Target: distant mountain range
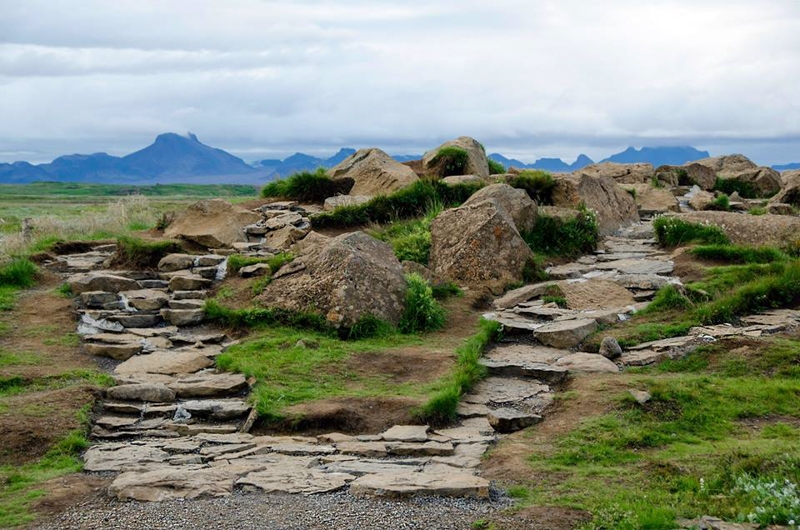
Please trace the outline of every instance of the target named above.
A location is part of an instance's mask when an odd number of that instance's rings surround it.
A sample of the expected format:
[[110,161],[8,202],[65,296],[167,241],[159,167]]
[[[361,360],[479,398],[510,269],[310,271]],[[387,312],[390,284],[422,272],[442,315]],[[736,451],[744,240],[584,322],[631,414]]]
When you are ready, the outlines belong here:
[[[285,177],[299,171],[312,171],[320,167],[331,168],[355,152],[353,148],[343,148],[329,158],[321,158],[301,153],[297,153],[283,160],[271,159],[261,160],[251,164],[224,151],[201,143],[197,137],[189,132],[186,136],[166,132],[158,136],[152,145],[123,157],[112,156],[105,153],[67,155],[58,158],[49,163],[34,165],[27,162],[0,163],[0,183],[25,183],[37,181],[82,182],[100,182],[125,184],[184,183],[208,184],[213,183],[231,183],[259,185],[276,178]],[[682,147],[646,147],[638,150],[632,147],[602,160],[623,163],[647,162],[657,166],[665,164],[677,165],[709,156],[708,152],[686,146]],[[530,164],[495,153],[488,155],[508,168],[538,169],[554,172],[572,172],[593,163],[592,159],[582,153],[571,165],[558,158],[541,158]],[[419,159],[422,155],[394,155],[395,159],[402,162]],[[800,169],[800,162],[773,167],[778,170]]]
[[[656,167],[663,165],[681,165],[687,162],[704,158],[711,156],[707,151],[701,151],[689,146],[679,147],[645,147],[639,150],[631,147],[620,153],[615,154],[600,161],[604,162],[631,163],[650,163]],[[515,167],[521,169],[536,169],[554,172],[572,172],[594,163],[592,159],[584,154],[579,155],[571,165],[558,158],[540,158],[530,165],[515,159],[509,159],[497,153],[489,154],[489,158],[501,163],[507,167]]]
[[800,163],[789,163],[791,164],[777,165],[772,166],[774,170],[780,171],[795,170],[800,169]]

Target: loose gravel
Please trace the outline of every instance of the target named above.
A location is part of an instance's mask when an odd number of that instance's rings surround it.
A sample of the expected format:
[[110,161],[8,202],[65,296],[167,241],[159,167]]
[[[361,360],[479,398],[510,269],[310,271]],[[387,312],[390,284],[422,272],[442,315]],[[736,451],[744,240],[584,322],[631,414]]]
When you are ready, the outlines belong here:
[[231,496],[222,498],[144,503],[96,499],[74,507],[53,519],[35,527],[43,530],[136,529],[227,530],[267,529],[272,530],[367,530],[374,529],[413,530],[420,529],[453,530],[469,529],[475,521],[486,518],[512,505],[509,499],[494,491],[491,500],[485,501],[453,498],[421,497],[408,500],[385,500],[353,497],[345,492],[311,496],[289,495],[272,495],[238,492]]

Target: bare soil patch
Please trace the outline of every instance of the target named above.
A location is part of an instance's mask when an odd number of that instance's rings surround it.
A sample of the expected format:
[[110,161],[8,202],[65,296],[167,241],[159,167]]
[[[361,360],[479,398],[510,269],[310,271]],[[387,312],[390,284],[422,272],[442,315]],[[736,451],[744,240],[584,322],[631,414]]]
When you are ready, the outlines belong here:
[[291,419],[279,426],[271,425],[269,429],[264,429],[263,434],[288,430],[310,435],[334,431],[356,434],[368,434],[382,432],[392,426],[413,423],[411,411],[422,403],[420,399],[402,397],[390,398],[368,397],[334,398],[300,404],[286,409],[286,413]]
[[345,372],[354,373],[364,377],[379,376],[393,383],[398,384],[413,382],[420,383],[433,381],[447,374],[450,369],[450,364],[454,357],[453,349],[428,349],[424,347],[411,347],[390,352],[364,353],[359,353],[350,357],[345,364]]
[[88,502],[108,502],[105,492],[114,477],[80,474],[72,474],[53,479],[44,483],[41,488],[46,491],[46,495],[33,502],[31,506],[32,511],[43,517],[55,516],[74,506],[84,504]]
[[578,509],[554,506],[533,506],[521,510],[513,514],[494,517],[490,520],[498,530],[571,530],[592,519],[591,514]]
[[599,280],[593,280],[583,283],[569,283],[565,281],[557,283],[564,293],[567,303],[567,308],[575,310],[591,310],[624,307],[635,303],[632,294],[626,289],[612,282]]

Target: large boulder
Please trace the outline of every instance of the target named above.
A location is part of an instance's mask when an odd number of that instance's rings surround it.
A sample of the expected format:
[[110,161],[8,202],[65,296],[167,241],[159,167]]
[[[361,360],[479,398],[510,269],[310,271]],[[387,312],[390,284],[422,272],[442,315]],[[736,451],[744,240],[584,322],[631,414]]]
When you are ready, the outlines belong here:
[[613,179],[604,176],[594,177],[579,171],[572,174],[557,174],[553,176],[557,183],[552,192],[553,205],[566,208],[577,208],[582,204],[596,213],[597,217],[599,235],[604,236],[609,235],[618,229],[632,224],[639,221],[638,211],[634,198],[627,192],[617,185]]
[[430,268],[438,276],[469,285],[486,285],[499,288],[523,280],[523,270],[533,254],[519,233],[512,218],[496,199],[489,199],[442,212],[433,222],[431,228],[431,245]]
[[713,170],[715,174],[722,178],[733,176],[746,171],[756,169],[757,165],[743,155],[739,154],[728,155],[715,157],[711,157],[698,160],[692,163],[708,167]]
[[671,187],[679,186],[691,186],[695,185],[704,190],[712,190],[716,181],[716,172],[708,166],[692,162],[679,166],[664,165],[657,168],[655,172],[655,179]]
[[486,154],[482,145],[473,138],[464,136],[451,141],[446,142],[438,147],[428,152],[423,156],[422,163],[424,170],[429,173],[441,177],[449,176],[442,162],[441,157],[437,157],[441,149],[447,147],[454,147],[462,149],[467,152],[467,161],[465,166],[460,173],[466,175],[476,175],[483,179],[488,179],[490,175]]
[[783,186],[781,190],[770,202],[774,204],[780,203],[789,204],[797,207],[800,206],[800,170],[794,170],[781,173],[781,177],[783,181]]
[[735,154],[698,160],[694,163],[710,167],[721,180],[734,180],[751,186],[758,195],[764,197],[773,195],[780,191],[783,182],[779,173],[771,168],[758,166],[746,157],[742,155]]
[[610,162],[603,162],[589,165],[581,169],[579,172],[596,177],[608,177],[622,184],[638,184],[650,182],[655,173],[652,164],[646,163],[639,163],[625,164]]
[[362,232],[355,232],[328,239],[320,239],[317,244],[301,246],[292,265],[293,272],[284,275],[280,269],[258,299],[265,306],[282,308],[292,311],[304,311],[321,313],[330,324],[339,327],[350,327],[369,314],[394,324],[398,324],[403,311],[407,286],[401,265],[390,246]]
[[108,272],[97,271],[99,272],[82,273],[71,276],[65,281],[69,284],[72,293],[77,294],[100,291],[112,293],[117,293],[121,291],[139,290],[140,284],[136,281],[126,277]]
[[517,189],[507,184],[492,184],[481,189],[472,195],[463,205],[475,204],[490,199],[495,199],[500,207],[504,209],[514,221],[515,225],[520,232],[533,230],[535,223],[538,211],[536,203],[530,197],[526,191],[521,189]]
[[648,216],[672,211],[676,212],[680,211],[680,206],[678,200],[671,191],[665,188],[659,188],[649,184],[635,184],[623,186],[626,190],[634,191],[636,204],[639,210],[640,215],[644,216]]
[[367,196],[386,195],[403,188],[419,180],[415,172],[409,167],[398,162],[381,150],[376,148],[369,148],[359,150],[328,171],[329,177],[335,180],[344,179],[351,179],[355,182],[348,194],[356,196]]
[[194,203],[178,215],[165,231],[165,237],[186,239],[209,248],[232,247],[234,243],[248,241],[243,228],[262,219],[261,215],[229,203],[220,199],[209,199]]

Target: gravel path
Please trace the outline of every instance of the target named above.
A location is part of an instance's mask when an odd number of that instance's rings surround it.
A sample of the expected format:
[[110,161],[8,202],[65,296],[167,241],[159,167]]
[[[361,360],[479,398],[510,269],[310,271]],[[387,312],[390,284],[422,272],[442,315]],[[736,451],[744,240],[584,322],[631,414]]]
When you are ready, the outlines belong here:
[[452,498],[422,497],[404,501],[395,501],[356,498],[346,493],[306,496],[238,493],[228,497],[190,501],[175,501],[147,503],[94,500],[86,504],[75,506],[54,519],[34,528],[50,530],[127,529],[235,530],[257,529],[286,530],[339,529],[343,530],[428,529],[454,530],[469,529],[472,523],[510,506],[508,499],[493,493],[491,501],[482,501]]

